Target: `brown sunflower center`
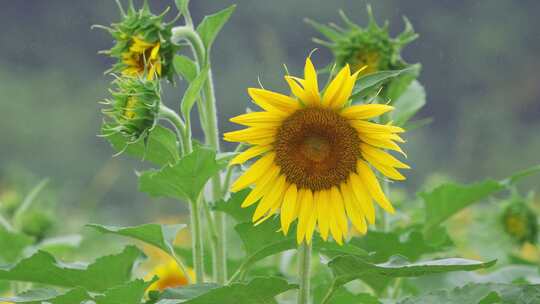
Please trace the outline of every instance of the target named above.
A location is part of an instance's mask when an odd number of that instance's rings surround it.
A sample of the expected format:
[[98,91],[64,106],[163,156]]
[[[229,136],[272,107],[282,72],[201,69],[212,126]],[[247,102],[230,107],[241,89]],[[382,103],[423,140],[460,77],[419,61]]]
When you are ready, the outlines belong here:
[[275,149],[276,153],[276,161],[288,182],[296,184],[299,188],[308,188],[314,190],[327,189],[346,181],[350,173],[354,172],[359,154],[360,139],[355,129],[350,126],[346,119],[329,109],[315,108],[306,108],[296,112],[286,119],[278,131]]

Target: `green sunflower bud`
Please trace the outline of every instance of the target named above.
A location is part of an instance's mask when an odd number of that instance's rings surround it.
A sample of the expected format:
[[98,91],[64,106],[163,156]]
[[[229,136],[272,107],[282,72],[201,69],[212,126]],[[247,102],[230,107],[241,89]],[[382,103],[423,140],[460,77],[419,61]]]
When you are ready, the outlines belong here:
[[105,104],[111,106],[102,112],[111,119],[105,123],[103,135],[106,137],[113,134],[120,134],[125,137],[128,143],[133,143],[142,138],[146,138],[149,133],[156,125],[158,120],[161,98],[159,81],[155,80],[149,80],[144,78],[124,76],[116,79],[113,83],[116,88],[111,91],[112,98],[105,100]]
[[111,34],[115,41],[115,45],[109,50],[100,52],[118,60],[108,72],[117,73],[130,76],[144,76],[150,80],[157,78],[165,78],[172,82],[174,77],[173,58],[179,47],[171,43],[171,31],[173,24],[179,16],[169,23],[164,23],[164,17],[167,13],[168,9],[163,12],[159,15],[155,15],[151,12],[147,1],[145,0],[143,7],[137,10],[134,8],[133,1],[130,0],[127,12],[123,9],[119,1],[117,1],[120,11],[122,19],[119,23],[113,23],[110,27],[96,26],[105,29]]
[[515,199],[505,208],[502,217],[502,224],[507,234],[520,243],[530,242],[531,243],[536,243],[538,232],[537,216],[527,205],[525,201],[521,199]]
[[394,38],[390,37],[388,29],[389,25],[387,21],[381,28],[375,20],[370,6],[367,7],[369,20],[367,27],[363,28],[354,23],[341,11],[340,14],[346,26],[345,28],[341,28],[333,24],[329,26],[324,25],[311,20],[306,20],[309,23],[330,41],[325,41],[314,38],[314,41],[329,48],[335,57],[336,63],[339,69],[348,63],[353,72],[360,71],[359,76],[366,75],[374,72],[386,70],[397,70],[406,68],[408,65],[401,57],[401,51],[403,47],[414,40],[418,37],[408,19],[404,17],[405,27],[403,32]]

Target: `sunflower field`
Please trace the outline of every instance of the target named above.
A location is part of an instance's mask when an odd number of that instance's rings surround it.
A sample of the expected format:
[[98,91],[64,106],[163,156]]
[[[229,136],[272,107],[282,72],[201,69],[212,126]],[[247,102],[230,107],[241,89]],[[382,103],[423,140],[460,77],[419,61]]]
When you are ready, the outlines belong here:
[[[0,4],[9,23],[2,39],[8,70],[0,71],[3,121],[0,125],[3,155],[0,160],[0,303],[99,304],[434,304],[540,303],[539,197],[535,194],[540,174],[538,79],[516,74],[535,68],[540,45],[537,29],[518,36],[537,4],[528,4],[520,11],[501,0],[469,7],[461,23],[451,22],[456,5],[415,6],[410,19],[403,15],[396,0],[356,4],[327,2],[247,1],[149,1],[115,1]],[[444,52],[429,30],[455,33]],[[478,56],[471,56],[467,43],[477,42]],[[95,70],[93,84],[80,76]],[[78,7],[77,14],[65,14],[70,6]],[[72,51],[80,44],[89,55]],[[496,22],[484,16],[490,8]],[[12,26],[26,21],[34,27]],[[95,100],[82,108],[80,100]],[[45,132],[46,145],[37,145]],[[398,14],[399,20],[380,21]],[[22,43],[9,43],[14,36]]]

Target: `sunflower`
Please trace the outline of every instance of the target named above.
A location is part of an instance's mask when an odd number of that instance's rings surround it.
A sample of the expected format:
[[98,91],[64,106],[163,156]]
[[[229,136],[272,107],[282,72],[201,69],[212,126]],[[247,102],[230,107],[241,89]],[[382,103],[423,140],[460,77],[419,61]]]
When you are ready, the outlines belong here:
[[122,61],[126,67],[122,70],[122,74],[132,76],[140,76],[147,72],[147,79],[152,80],[157,76],[160,77],[162,73],[161,59],[159,55],[160,45],[159,41],[152,43],[146,41],[140,37],[134,37],[132,44],[126,52],[122,56]]
[[[148,289],[148,291],[162,291],[168,288],[180,287],[186,285],[190,282],[183,273],[180,268],[174,260],[170,260],[169,262],[162,264],[157,265],[153,270],[149,272],[146,278],[148,280],[152,279],[156,275],[159,279],[151,285]],[[190,272],[190,276],[194,277],[194,274]]]
[[405,130],[391,124],[378,124],[369,120],[392,110],[392,106],[381,104],[365,104],[351,105],[349,100],[359,72],[352,74],[349,65],[345,66],[320,94],[316,71],[311,59],[307,58],[304,71],[304,79],[288,76],[284,77],[291,89],[293,97],[262,89],[250,88],[248,93],[254,102],[265,111],[253,112],[234,117],[231,121],[249,128],[224,134],[227,141],[248,143],[252,146],[231,160],[231,164],[241,164],[255,157],[260,158],[231,186],[233,192],[255,185],[242,204],[244,208],[259,202],[253,216],[253,222],[259,223],[279,212],[283,233],[287,234],[293,221],[298,220],[297,231],[297,241],[310,243],[317,225],[323,240],[328,240],[330,232],[335,241],[341,244],[348,233],[348,219],[359,233],[366,234],[368,224],[375,224],[374,201],[386,211],[393,213],[394,209],[381,187],[373,168],[390,179],[401,180],[406,179],[396,168],[404,169],[409,167],[384,150],[391,150],[404,153],[395,142],[404,142],[398,134]]

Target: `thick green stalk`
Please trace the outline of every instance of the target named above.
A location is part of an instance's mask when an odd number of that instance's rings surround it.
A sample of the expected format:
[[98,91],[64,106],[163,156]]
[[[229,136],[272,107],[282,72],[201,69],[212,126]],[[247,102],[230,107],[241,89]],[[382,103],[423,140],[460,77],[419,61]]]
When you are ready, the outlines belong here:
[[308,245],[305,241],[298,249],[299,279],[300,287],[297,300],[297,304],[309,304],[310,298],[310,293],[311,265],[311,253],[312,249],[311,244]]
[[[203,88],[203,101],[199,106],[199,110],[202,127],[206,140],[207,144],[218,152],[220,151],[219,142],[219,130],[217,124],[217,120],[216,101],[213,80],[212,71],[209,67],[207,78]],[[214,221],[218,237],[215,245],[216,267],[216,271],[217,283],[223,284],[227,281],[226,248],[226,219],[225,214],[219,213],[208,219]],[[178,42],[183,39],[187,40],[191,45],[199,70],[203,67],[209,65],[209,57],[206,51],[203,43],[198,33],[194,30],[192,26],[181,26],[173,29],[173,33],[172,42]],[[211,178],[212,190],[212,195],[211,200],[216,201],[222,197],[221,180],[219,174]]]
[[161,103],[159,111],[160,118],[164,119],[168,121],[173,125],[176,132],[179,140],[181,144],[181,154],[183,155],[187,154],[187,151],[192,144],[191,144],[190,140],[187,136],[186,131],[186,127],[184,123],[178,114],[174,111]]
[[193,264],[194,264],[196,279],[197,284],[204,283],[204,271],[203,242],[200,218],[199,204],[195,201],[191,201],[190,204],[191,228],[192,242]]

